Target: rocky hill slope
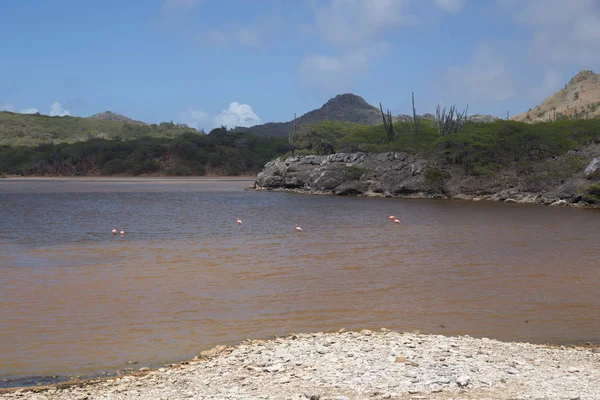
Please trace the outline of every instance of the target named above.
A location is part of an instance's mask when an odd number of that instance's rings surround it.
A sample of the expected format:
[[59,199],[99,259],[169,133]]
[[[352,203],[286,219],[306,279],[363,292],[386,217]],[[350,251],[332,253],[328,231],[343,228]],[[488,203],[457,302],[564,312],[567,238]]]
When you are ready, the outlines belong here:
[[583,70],[576,75],[566,84],[564,88],[549,97],[536,107],[514,117],[512,119],[517,121],[530,122],[551,121],[565,119],[600,118],[600,75],[588,70]]
[[131,124],[144,125],[149,125],[146,123],[141,121],[137,121],[123,115],[111,112],[112,111],[105,111],[107,112],[98,113],[88,117],[89,119],[102,120],[111,121],[126,122]]
[[[367,103],[362,97],[349,93],[338,95],[330,99],[321,107],[311,111],[297,118],[296,123],[299,125],[306,125],[315,124],[326,120],[357,123],[365,125],[372,125],[381,123],[382,119],[379,109]],[[293,120],[288,122],[268,123],[247,128],[243,127],[236,127],[233,131],[244,131],[263,136],[287,136],[292,128]]]

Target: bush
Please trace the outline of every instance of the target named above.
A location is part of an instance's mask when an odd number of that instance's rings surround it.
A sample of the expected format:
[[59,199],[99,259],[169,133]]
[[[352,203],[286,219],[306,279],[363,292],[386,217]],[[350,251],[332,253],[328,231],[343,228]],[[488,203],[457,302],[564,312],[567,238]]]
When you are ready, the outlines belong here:
[[588,202],[596,204],[600,203],[600,182],[596,183],[588,186],[579,192],[582,196],[582,199]]
[[425,182],[430,188],[438,190],[443,186],[444,182],[444,175],[440,168],[427,165],[424,171]]
[[366,168],[358,166],[345,166],[344,169],[344,175],[345,179],[350,180],[358,180],[365,174],[369,172],[370,172],[370,170]]

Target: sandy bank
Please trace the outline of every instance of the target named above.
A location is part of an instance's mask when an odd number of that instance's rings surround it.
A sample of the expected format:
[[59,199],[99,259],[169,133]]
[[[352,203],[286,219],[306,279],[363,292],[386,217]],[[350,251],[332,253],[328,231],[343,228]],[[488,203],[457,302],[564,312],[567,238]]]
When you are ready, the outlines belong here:
[[169,368],[143,372],[143,376],[130,376],[102,381],[92,381],[64,388],[55,387],[14,390],[0,394],[1,399],[141,399],[386,399],[569,399],[600,400],[600,352],[596,349],[554,347],[522,343],[508,343],[487,339],[410,334],[387,331],[373,332],[367,330],[359,332],[300,334],[267,341],[247,341],[235,347],[219,347],[202,353],[197,359]]

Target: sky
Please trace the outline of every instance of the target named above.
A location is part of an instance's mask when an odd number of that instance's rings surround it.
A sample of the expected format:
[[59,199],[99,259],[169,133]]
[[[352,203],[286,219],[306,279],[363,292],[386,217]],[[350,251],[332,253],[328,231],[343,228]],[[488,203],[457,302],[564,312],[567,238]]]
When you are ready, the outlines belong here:
[[482,113],[505,117],[525,112],[562,87],[582,68],[600,72],[600,0],[187,0],[109,0],[97,1],[65,0],[2,0],[0,19],[0,110],[85,117],[108,110],[151,123],[171,121],[209,130],[225,124],[228,128],[289,120],[317,108],[339,93],[355,93],[377,107],[381,103],[395,114],[411,114],[411,92],[415,93],[416,113],[434,112],[436,105],[468,107],[469,114]]

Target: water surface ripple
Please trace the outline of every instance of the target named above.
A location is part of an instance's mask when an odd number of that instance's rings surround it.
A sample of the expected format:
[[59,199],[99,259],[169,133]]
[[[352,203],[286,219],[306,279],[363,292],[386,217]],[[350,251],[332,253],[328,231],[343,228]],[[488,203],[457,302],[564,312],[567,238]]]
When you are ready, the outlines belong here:
[[[137,360],[140,366],[188,358],[213,345],[295,332],[386,326],[390,328],[445,334],[467,334],[507,340],[563,343],[600,340],[600,249],[598,243],[600,213],[593,210],[481,202],[357,198],[243,191],[247,181],[105,179],[101,180],[8,180],[0,182],[0,377],[99,372],[123,367],[128,360]],[[401,217],[401,227],[386,220],[386,213]],[[124,237],[110,235],[112,227],[127,231]],[[301,235],[294,232],[296,222],[305,230]],[[243,226],[236,226],[237,216],[243,220]]]

